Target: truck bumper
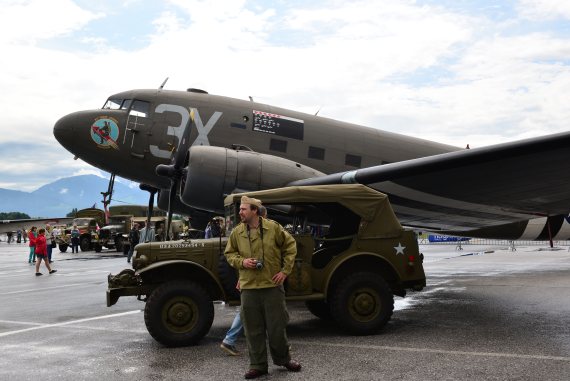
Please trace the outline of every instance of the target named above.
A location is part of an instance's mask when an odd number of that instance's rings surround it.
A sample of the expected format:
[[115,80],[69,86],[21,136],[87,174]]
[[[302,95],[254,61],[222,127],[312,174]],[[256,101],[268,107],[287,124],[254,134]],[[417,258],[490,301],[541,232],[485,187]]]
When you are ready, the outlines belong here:
[[111,288],[107,289],[106,293],[107,307],[111,307],[113,305],[117,303],[118,299],[122,296],[138,296],[143,294],[141,287],[122,287],[120,288]]

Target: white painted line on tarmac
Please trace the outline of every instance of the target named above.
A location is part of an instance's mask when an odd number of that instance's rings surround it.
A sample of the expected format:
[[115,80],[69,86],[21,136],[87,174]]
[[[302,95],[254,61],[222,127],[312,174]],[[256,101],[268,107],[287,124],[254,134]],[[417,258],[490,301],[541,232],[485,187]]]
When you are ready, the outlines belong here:
[[[99,283],[101,282],[92,282],[88,283],[68,284],[65,285],[49,287],[43,287],[39,289],[40,291],[44,291],[58,289],[70,287],[75,287],[79,286],[92,287],[94,283],[95,284]],[[15,291],[0,293],[0,296],[16,294],[24,293],[28,293],[30,292],[29,288],[28,290],[23,290]],[[33,292],[38,291],[38,290],[33,290],[35,291]]]
[[375,350],[383,350],[407,352],[433,354],[443,354],[467,356],[494,357],[521,359],[544,360],[550,360],[570,362],[570,357],[542,355],[530,355],[511,353],[485,352],[479,352],[459,351],[424,348],[403,347],[391,346],[363,345],[353,344],[330,343],[319,341],[313,341],[291,340],[291,344],[307,344],[312,345],[333,347],[346,348],[346,347],[358,349]]
[[[110,318],[128,315],[142,312],[140,310],[131,311],[120,313],[100,316],[96,317],[74,320],[66,322],[59,323],[53,324],[44,324],[37,326],[29,328],[12,331],[0,333],[0,337],[3,337],[20,333],[23,333],[40,329],[64,326],[79,323]],[[0,320],[0,323],[4,322]]]

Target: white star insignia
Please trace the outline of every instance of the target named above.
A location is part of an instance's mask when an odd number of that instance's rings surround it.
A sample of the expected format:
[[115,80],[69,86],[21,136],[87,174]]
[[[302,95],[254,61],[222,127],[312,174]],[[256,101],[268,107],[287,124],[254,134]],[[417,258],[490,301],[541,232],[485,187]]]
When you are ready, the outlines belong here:
[[394,248],[396,251],[396,255],[402,254],[403,255],[404,255],[404,251],[406,247],[401,245],[400,241],[398,245],[399,246],[394,247]]

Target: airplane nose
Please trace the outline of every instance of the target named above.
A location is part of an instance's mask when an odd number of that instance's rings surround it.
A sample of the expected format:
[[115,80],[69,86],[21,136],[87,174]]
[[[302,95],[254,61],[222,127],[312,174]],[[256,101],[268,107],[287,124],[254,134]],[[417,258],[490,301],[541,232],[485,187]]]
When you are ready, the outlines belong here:
[[54,136],[59,143],[64,147],[69,150],[72,146],[73,137],[74,129],[74,114],[70,114],[61,118],[55,123],[53,132]]

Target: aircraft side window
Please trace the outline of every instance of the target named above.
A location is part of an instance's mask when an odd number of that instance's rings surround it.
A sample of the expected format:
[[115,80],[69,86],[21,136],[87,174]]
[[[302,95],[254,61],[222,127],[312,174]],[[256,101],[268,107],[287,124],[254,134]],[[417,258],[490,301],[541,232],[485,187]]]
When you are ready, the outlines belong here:
[[360,168],[361,166],[361,156],[349,154],[346,154],[345,161],[345,165],[348,165],[354,167]]
[[144,117],[148,117],[149,110],[150,106],[149,102],[137,100],[133,100],[130,115],[133,116]]
[[125,99],[122,103],[120,108],[124,110],[129,108],[131,106],[132,100],[133,99]]
[[313,159],[324,160],[325,154],[325,149],[317,147],[309,146],[308,153],[308,157]]
[[270,142],[270,150],[280,152],[286,153],[287,151],[287,141],[280,140],[276,139],[271,139]]

